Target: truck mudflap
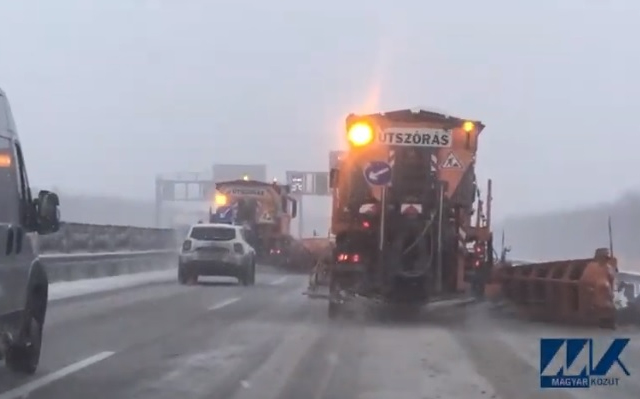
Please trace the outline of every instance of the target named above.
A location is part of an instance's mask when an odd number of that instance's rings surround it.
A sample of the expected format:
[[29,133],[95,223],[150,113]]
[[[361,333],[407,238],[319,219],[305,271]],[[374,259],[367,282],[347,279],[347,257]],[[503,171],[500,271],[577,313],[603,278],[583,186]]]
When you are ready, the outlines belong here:
[[323,261],[323,259],[319,259],[313,267],[309,276],[309,281],[307,289],[303,294],[312,299],[330,299],[329,283],[330,281],[329,264]]
[[616,328],[616,308],[614,302],[614,293],[617,270],[617,260],[610,256],[607,249],[597,249],[593,258],[566,260],[503,267],[498,270],[495,276],[501,287],[502,299],[515,305],[518,311],[528,318],[541,321],[596,326],[606,328]]

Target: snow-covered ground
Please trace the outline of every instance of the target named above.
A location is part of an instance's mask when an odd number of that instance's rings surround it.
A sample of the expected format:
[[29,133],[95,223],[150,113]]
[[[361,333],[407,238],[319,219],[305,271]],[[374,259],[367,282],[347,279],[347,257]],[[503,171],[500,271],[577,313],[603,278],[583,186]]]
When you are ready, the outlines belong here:
[[167,281],[175,280],[177,275],[175,270],[165,270],[161,271],[147,272],[117,276],[65,282],[58,282],[50,284],[49,289],[49,300],[53,301],[72,297],[133,287],[146,284]]

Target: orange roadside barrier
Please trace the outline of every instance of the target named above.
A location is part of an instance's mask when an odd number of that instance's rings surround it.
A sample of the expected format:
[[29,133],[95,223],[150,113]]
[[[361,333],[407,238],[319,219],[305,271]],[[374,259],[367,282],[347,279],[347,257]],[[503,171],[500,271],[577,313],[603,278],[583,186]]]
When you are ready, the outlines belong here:
[[617,260],[610,256],[606,248],[597,249],[594,258],[557,261],[530,264],[513,267],[503,267],[497,271],[497,278],[502,286],[502,292],[505,298],[513,303],[529,317],[540,320],[599,326],[609,328],[616,328],[616,311],[613,298],[614,283],[617,270]]

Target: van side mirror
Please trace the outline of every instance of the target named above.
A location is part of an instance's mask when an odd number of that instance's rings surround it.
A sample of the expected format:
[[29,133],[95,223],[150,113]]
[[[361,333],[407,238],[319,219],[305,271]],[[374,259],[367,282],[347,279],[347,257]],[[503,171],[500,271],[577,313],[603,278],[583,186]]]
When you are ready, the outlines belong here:
[[337,188],[338,184],[339,184],[338,179],[339,181],[338,175],[339,177],[339,169],[332,168],[330,171],[329,180],[329,187],[332,189]]
[[43,235],[57,232],[60,228],[60,212],[59,207],[60,203],[58,195],[52,192],[43,190],[39,192],[38,197],[35,201],[37,216],[37,232]]
[[291,219],[296,218],[297,214],[297,202],[296,200],[292,200],[291,206],[292,204],[291,215]]

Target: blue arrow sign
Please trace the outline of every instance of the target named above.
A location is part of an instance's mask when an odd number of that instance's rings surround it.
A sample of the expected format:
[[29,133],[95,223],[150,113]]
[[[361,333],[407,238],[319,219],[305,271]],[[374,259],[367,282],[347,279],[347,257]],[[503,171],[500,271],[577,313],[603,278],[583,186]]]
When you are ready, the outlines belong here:
[[382,161],[371,161],[364,169],[364,176],[366,180],[369,184],[379,186],[383,186],[388,185],[391,181],[392,173],[392,168],[390,164],[386,162]]

